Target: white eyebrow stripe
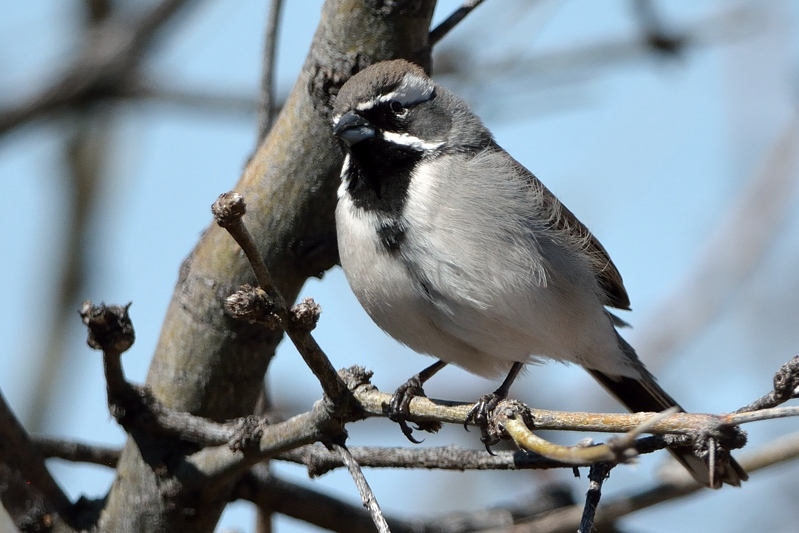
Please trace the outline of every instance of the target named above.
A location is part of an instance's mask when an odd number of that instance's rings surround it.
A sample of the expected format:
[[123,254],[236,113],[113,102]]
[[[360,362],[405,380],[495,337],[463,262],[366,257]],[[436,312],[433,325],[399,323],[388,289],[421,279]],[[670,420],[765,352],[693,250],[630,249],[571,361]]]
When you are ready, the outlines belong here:
[[356,104],[355,109],[358,111],[363,111],[368,110],[373,108],[380,103],[379,98],[374,98],[367,101]]
[[430,152],[436,150],[445,144],[444,141],[426,141],[417,137],[404,133],[399,133],[388,131],[383,131],[382,136],[385,140],[399,145],[406,146],[415,150],[425,152]]
[[406,74],[399,86],[392,92],[378,96],[367,101],[361,102],[355,106],[357,111],[364,111],[373,108],[382,103],[396,101],[406,107],[425,101],[430,100],[436,87],[424,79],[412,74]]
[[415,75],[406,73],[400,85],[392,92],[378,97],[378,101],[383,102],[392,101],[396,101],[405,106],[409,106],[421,102],[429,100],[432,96],[434,91],[434,86],[426,80]]

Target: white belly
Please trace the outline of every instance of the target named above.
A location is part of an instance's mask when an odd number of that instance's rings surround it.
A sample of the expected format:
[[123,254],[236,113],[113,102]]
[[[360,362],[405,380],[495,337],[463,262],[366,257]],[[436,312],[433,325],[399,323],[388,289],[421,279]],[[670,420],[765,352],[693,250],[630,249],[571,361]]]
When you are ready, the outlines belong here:
[[[615,331],[606,314],[592,273],[578,263],[554,265],[546,259],[547,253],[558,259],[544,244],[540,247],[517,227],[498,228],[491,223],[495,214],[483,210],[478,200],[458,197],[459,191],[434,194],[419,189],[437,186],[423,175],[412,182],[410,193],[419,198],[437,198],[437,202],[416,201],[402,211],[408,227],[399,251],[388,252],[376,234],[381,215],[377,212],[356,208],[347,194],[341,195],[336,212],[340,261],[353,292],[372,319],[388,334],[418,352],[428,354],[482,376],[498,376],[507,371],[514,362],[533,362],[540,357],[574,363],[611,374],[638,377],[638,372],[619,349]],[[512,208],[512,197],[501,205]],[[453,209],[471,201],[467,209]]]

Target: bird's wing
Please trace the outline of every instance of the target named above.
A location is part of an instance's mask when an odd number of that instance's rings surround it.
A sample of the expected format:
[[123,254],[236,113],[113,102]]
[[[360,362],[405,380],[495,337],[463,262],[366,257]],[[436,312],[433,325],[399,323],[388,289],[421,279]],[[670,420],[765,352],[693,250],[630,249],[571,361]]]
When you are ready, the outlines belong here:
[[[557,233],[562,234],[565,239],[580,246],[590,258],[590,265],[605,296],[603,303],[607,306],[626,310],[630,309],[630,302],[620,274],[606,250],[599,241],[577,217],[565,206],[537,179],[535,175],[517,161],[508,155],[512,159],[520,174],[526,178],[535,187],[541,190],[542,203],[540,207],[547,218],[550,227]],[[497,150],[502,150],[499,146],[495,145]]]

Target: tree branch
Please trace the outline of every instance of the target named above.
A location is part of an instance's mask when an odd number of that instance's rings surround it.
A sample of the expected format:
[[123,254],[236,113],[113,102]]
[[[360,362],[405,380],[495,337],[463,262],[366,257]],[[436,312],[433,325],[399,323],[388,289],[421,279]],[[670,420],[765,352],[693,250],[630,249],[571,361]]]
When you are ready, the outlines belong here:
[[[330,131],[329,107],[339,87],[357,70],[382,59],[404,57],[429,67],[428,31],[434,3],[428,0],[410,5],[369,0],[326,0],[313,44],[296,84],[264,142],[260,144],[234,189],[248,199],[248,220],[257,248],[283,297],[292,302],[306,279],[330,268],[337,260],[333,215],[342,154]],[[243,285],[254,281],[252,272],[239,247],[223,229],[210,226],[182,267],[146,382],[155,397],[171,410],[184,411],[219,422],[249,415],[263,386],[263,376],[282,334],[232,318],[225,309],[224,299]],[[152,464],[174,464],[175,457],[183,457],[212,472],[233,472],[230,462],[202,464],[218,458],[209,450],[184,449],[155,438],[138,435],[134,446],[130,440],[119,461],[119,475],[106,500],[106,513],[98,527],[107,530],[192,530],[200,533],[213,530],[235,480],[224,476],[229,485],[197,486],[195,490],[163,493],[164,486],[193,480],[190,462],[164,474]],[[140,505],[144,494],[153,505]],[[176,510],[193,509],[191,516]],[[319,435],[308,436],[311,443]]]
[[459,23],[473,10],[485,0],[466,0],[461,7],[456,10],[446,19],[430,32],[429,41],[431,48],[437,44]]
[[[351,447],[350,451],[357,462],[363,467],[378,468],[416,468],[464,471],[473,470],[507,470],[540,469],[562,467],[563,463],[522,451],[495,451],[493,455],[482,450],[469,450],[452,445],[440,447],[427,448],[383,447]],[[309,477],[318,477],[334,469],[344,466],[342,459],[322,446],[317,444],[288,451],[277,456],[278,459],[304,465],[308,469]]]
[[333,451],[337,453],[347,468],[354,481],[362,500],[363,505],[369,510],[372,520],[377,528],[379,533],[390,533],[389,527],[383,515],[377,500],[362,471],[359,465],[344,445],[333,443],[332,446]]
[[122,81],[132,77],[146,49],[152,42],[158,31],[164,27],[184,5],[189,4],[188,0],[163,0],[135,21],[124,21],[116,17],[106,18],[88,33],[81,53],[58,79],[45,89],[12,109],[0,110],[0,136],[28,121],[66,106],[93,101],[114,94]]
[[[601,531],[609,527],[619,519],[634,512],[645,509],[664,502],[687,496],[704,489],[681,467],[669,471],[665,479],[651,488],[625,496],[619,496],[605,501],[595,526],[596,530]],[[751,474],[764,468],[799,457],[799,432],[779,439],[753,452],[740,454],[738,460],[742,467]],[[513,529],[514,533],[572,533],[579,525],[583,511],[583,505],[572,505],[530,519],[515,525]],[[505,533],[506,530],[492,530],[483,531],[483,533]]]
[[61,531],[71,531],[74,525],[74,518],[71,514],[71,504],[67,497],[52,477],[44,464],[44,460],[9,407],[4,397],[0,394],[0,481],[0,500],[18,528],[24,531],[40,531],[49,530],[57,525]]
[[275,63],[279,22],[283,4],[283,0],[270,0],[266,26],[262,68],[261,88],[258,117],[258,130],[257,145],[266,137],[272,123],[275,105],[274,98],[274,91]]
[[[323,529],[341,533],[374,533],[375,525],[369,512],[361,506],[355,506],[324,493],[289,482],[275,475],[252,471],[238,482],[234,496],[254,503],[260,508],[301,520]],[[418,522],[391,517],[386,517],[386,521],[393,533],[420,533]]]
[[263,299],[257,291],[253,294],[250,286],[226,299],[227,310],[237,317],[257,322],[269,321],[269,316],[275,316],[277,323],[289,336],[305,362],[320,382],[324,392],[334,403],[339,404],[349,398],[347,387],[336,371],[331,362],[311,334],[319,318],[320,308],[308,298],[290,310],[284,298],[275,285],[273,278],[258,250],[254,240],[241,219],[246,212],[246,205],[242,196],[235,193],[223,193],[212,206],[212,211],[218,224],[228,231],[244,252],[253,270],[261,290],[265,293]]
[[31,439],[35,447],[42,456],[46,458],[57,458],[73,462],[82,462],[115,468],[117,462],[121,451],[117,448],[113,448],[99,445],[95,445],[48,437],[34,436]]
[[578,533],[592,533],[596,511],[600,501],[602,485],[609,475],[612,466],[607,463],[597,463],[590,468],[589,475],[589,487],[586,496],[583,512],[578,530]]

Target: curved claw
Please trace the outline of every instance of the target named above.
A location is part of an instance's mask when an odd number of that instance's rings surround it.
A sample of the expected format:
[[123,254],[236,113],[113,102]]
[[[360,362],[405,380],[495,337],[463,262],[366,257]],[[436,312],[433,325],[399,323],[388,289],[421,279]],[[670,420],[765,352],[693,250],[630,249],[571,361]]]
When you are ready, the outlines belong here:
[[481,432],[481,440],[485,446],[488,453],[496,456],[490,447],[499,441],[493,436],[489,430],[490,420],[496,407],[503,398],[495,392],[481,396],[472,408],[467,415],[463,426],[468,430],[467,424],[471,422],[478,426]]
[[409,426],[404,418],[394,418],[390,418],[399,425],[402,432],[406,438],[410,441],[415,444],[420,444],[424,442],[424,439],[416,439],[413,435],[413,429]]
[[[388,406],[388,415],[390,419],[398,424],[405,437],[413,443],[418,445],[425,440],[419,440],[413,437],[413,429],[407,423],[407,418],[409,414],[409,408],[411,400],[417,396],[425,396],[420,375],[418,374],[411,378],[394,392]],[[437,422],[430,422],[426,423],[416,423],[416,429],[431,432],[435,432],[440,429],[441,424]]]
[[492,444],[488,439],[484,439],[480,438],[483,443],[488,454],[492,456],[496,456],[497,454],[493,452],[491,448]]

